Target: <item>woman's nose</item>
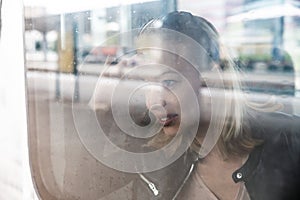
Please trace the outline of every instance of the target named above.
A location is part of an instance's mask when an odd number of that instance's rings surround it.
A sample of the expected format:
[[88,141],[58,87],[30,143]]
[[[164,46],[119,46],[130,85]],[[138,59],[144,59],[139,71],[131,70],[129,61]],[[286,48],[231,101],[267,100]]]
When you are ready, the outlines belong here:
[[152,106],[160,106],[165,107],[167,105],[166,100],[160,99],[162,98],[157,97],[157,99],[153,99],[151,103]]
[[160,106],[164,107],[168,104],[167,103],[164,97],[164,93],[163,88],[159,87],[160,88],[156,87],[152,87],[150,91],[146,95],[146,99],[148,107],[148,108],[154,106]]
[[148,108],[151,107],[158,107],[156,106],[161,107],[165,107],[167,104],[166,100],[165,100],[158,96],[154,97],[151,97],[151,99],[148,99],[147,102]]
[[166,101],[162,99],[161,102],[160,102],[163,107],[165,107],[167,105]]

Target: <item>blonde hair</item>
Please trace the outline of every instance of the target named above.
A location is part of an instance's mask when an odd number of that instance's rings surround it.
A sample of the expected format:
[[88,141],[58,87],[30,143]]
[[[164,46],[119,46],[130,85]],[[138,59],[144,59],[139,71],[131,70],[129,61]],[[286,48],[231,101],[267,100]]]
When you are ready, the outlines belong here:
[[240,80],[241,74],[234,62],[233,63],[232,57],[227,49],[223,43],[222,46],[220,41],[220,53],[221,59],[225,64],[223,71],[224,85],[228,95],[225,100],[224,105],[225,103],[226,110],[224,118],[225,121],[223,129],[217,144],[221,153],[225,158],[232,153],[237,155],[249,153],[255,146],[261,143],[261,141],[254,139],[251,134],[249,124],[245,118],[247,114],[248,108],[248,101],[245,96],[241,89],[242,85]]
[[[207,87],[212,86],[206,83],[211,83],[214,85],[224,86],[225,98],[216,103],[218,104],[210,106],[224,107],[224,115],[211,118],[210,122],[219,127],[216,130],[221,132],[217,141],[218,147],[224,158],[232,154],[245,154],[252,150],[257,145],[261,143],[261,141],[254,139],[251,134],[249,124],[245,119],[245,115],[247,114],[247,109],[256,105],[248,103],[241,89],[241,83],[239,79],[240,75],[236,67],[224,45],[221,45],[219,36],[212,24],[203,18],[191,15],[190,13],[182,12],[172,12],[160,20],[161,27],[154,27],[159,29],[163,28],[172,30],[184,34],[192,39],[205,49],[209,62],[208,66],[215,69],[220,72],[220,83],[216,83],[214,79],[202,73],[201,76],[205,81]],[[148,144],[157,148],[159,148],[163,145],[171,140],[172,136],[166,136],[162,134],[157,134]],[[201,152],[202,143],[199,138],[199,134],[198,133],[190,148],[199,153]],[[147,25],[151,28],[151,23],[149,23],[140,31],[143,33],[147,32]],[[221,69],[221,61],[226,63],[225,69]],[[191,56],[195,56],[197,52],[193,52]],[[155,31],[150,29],[150,33]]]

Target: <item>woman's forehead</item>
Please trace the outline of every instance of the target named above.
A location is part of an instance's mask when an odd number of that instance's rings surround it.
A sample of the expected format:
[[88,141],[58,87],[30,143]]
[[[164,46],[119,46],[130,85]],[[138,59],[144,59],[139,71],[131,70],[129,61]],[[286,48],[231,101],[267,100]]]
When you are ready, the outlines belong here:
[[206,50],[200,45],[193,40],[189,40],[185,37],[182,39],[181,37],[177,37],[178,41],[173,38],[163,38],[155,34],[153,35],[148,35],[141,38],[138,43],[137,49],[138,53],[144,54],[146,60],[154,61],[168,65],[174,65],[174,67],[180,65],[187,66],[192,65],[200,70],[207,70],[212,60]]
[[155,67],[156,69],[160,68],[162,72],[163,71],[169,70],[170,71],[175,71],[180,72],[185,71],[194,71],[192,72],[198,71],[198,67],[196,66],[195,66],[179,54],[177,54],[173,52],[166,51],[165,49],[160,49],[154,48],[153,49],[147,48],[149,49],[144,49],[139,52],[145,62],[146,63],[150,63],[148,64],[150,68]]

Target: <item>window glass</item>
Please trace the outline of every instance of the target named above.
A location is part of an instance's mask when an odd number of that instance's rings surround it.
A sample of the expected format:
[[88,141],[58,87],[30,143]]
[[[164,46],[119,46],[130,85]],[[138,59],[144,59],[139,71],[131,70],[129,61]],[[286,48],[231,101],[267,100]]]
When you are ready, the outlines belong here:
[[[25,23],[24,27],[30,159],[33,179],[41,199],[194,199],[198,198],[215,199],[288,199],[298,192],[294,187],[300,184],[299,174],[293,166],[298,166],[300,145],[297,123],[300,110],[300,1],[220,0],[211,1],[181,0],[148,0],[74,1],[70,2],[60,1],[24,0]],[[273,162],[277,155],[287,164],[287,168],[282,168],[279,162]],[[260,166],[254,154],[266,158]],[[271,185],[262,191],[261,184]],[[257,184],[258,175],[265,180]],[[279,189],[271,194],[271,187]],[[255,177],[254,169],[260,169]],[[245,164],[251,163],[252,168]],[[272,175],[277,170],[279,174]]]

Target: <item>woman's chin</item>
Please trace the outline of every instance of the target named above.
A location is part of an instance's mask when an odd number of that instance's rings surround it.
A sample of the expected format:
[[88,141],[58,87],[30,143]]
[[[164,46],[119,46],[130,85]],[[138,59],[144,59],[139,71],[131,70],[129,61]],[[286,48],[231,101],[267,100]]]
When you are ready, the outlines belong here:
[[166,135],[170,136],[174,136],[178,133],[179,127],[180,126],[174,125],[172,126],[167,126],[163,127],[163,130]]

